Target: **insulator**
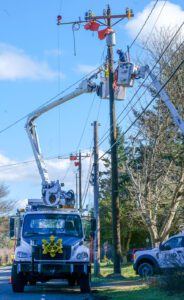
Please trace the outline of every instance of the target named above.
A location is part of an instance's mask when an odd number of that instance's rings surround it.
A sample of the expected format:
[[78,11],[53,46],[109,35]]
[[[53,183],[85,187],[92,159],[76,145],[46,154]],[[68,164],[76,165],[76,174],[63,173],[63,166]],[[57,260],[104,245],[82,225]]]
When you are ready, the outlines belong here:
[[63,16],[59,15],[57,17],[57,25],[61,25],[62,17]]

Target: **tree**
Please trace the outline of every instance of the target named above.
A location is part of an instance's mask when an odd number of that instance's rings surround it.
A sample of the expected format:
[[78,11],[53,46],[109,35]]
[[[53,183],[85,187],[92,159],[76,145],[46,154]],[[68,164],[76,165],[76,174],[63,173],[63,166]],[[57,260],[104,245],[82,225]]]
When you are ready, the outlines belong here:
[[13,208],[15,204],[12,200],[7,199],[7,197],[9,193],[8,187],[1,183],[0,186],[0,216],[3,215],[7,215]]
[[[137,127],[140,133],[138,138],[133,141],[131,147],[131,153],[127,169],[131,178],[136,196],[136,202],[144,224],[148,227],[153,247],[164,240],[172,229],[174,222],[181,216],[180,212],[183,205],[184,187],[184,141],[182,136],[172,120],[170,114],[155,90],[151,87],[150,91],[151,95],[157,97],[156,104],[142,116],[135,111],[135,116],[139,116]],[[184,58],[184,45],[181,43],[180,38],[176,38],[159,62],[158,67],[161,82],[165,82],[169,77],[177,66]],[[184,67],[182,66],[169,82],[165,89],[169,95],[172,102],[177,108],[181,116],[184,117],[184,106],[183,102],[184,96]],[[156,62],[158,58],[165,48],[171,38],[171,31],[164,31],[162,30],[153,40],[148,50],[152,60]]]
[[13,201],[7,199],[7,197],[9,193],[8,189],[4,184],[0,184],[0,242],[1,248],[6,247],[12,247],[12,244],[9,239],[9,232],[8,234],[9,228],[9,224],[8,215],[12,209],[13,209],[14,205]]
[[[141,219],[137,211],[135,204],[135,194],[132,188],[132,184],[129,175],[126,170],[125,166],[126,156],[126,150],[124,146],[124,137],[120,135],[120,130],[121,129],[117,128],[119,144],[118,142],[118,158],[119,180],[119,187],[120,209],[120,223],[122,254],[125,257],[128,250],[132,242],[132,235],[134,238],[134,247],[141,247],[146,246],[146,236],[147,232]],[[106,157],[103,161],[104,163],[105,171],[100,173],[100,205],[101,239],[101,244],[107,241],[110,244],[112,244],[112,230],[111,226],[112,222],[111,195],[111,169],[110,158]],[[140,233],[142,233],[142,237],[144,237],[144,240],[138,241],[141,243],[136,245],[136,241],[139,240]]]

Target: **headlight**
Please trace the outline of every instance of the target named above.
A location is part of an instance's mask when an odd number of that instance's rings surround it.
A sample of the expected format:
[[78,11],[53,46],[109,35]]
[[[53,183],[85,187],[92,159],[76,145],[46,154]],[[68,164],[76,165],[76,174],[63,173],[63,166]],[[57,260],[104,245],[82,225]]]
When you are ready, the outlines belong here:
[[78,259],[76,260],[80,260],[83,259],[81,260],[86,259],[88,258],[88,253],[86,252],[80,252],[82,253],[78,253],[76,257]]
[[20,258],[30,258],[30,254],[26,253],[27,252],[18,251],[17,253],[17,257]]

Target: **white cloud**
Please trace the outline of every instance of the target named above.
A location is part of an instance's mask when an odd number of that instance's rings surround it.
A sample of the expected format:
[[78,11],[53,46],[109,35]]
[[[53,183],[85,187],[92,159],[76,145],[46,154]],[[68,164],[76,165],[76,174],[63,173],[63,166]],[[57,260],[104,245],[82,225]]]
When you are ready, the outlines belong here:
[[50,56],[57,57],[62,55],[63,53],[64,52],[58,49],[54,48],[54,49],[45,50],[44,54]]
[[8,185],[12,183],[13,182],[19,182],[29,180],[33,183],[35,183],[37,182],[39,177],[38,176],[35,164],[33,163],[26,163],[18,164],[21,162],[14,160],[13,160],[1,154],[0,155],[0,182],[4,182],[8,184]]
[[[30,161],[34,161],[31,163],[22,163],[22,165],[20,161],[13,160],[1,154],[0,155],[0,182],[1,182],[8,186],[10,193],[11,199],[23,199],[25,200],[20,200],[16,207],[24,207],[27,201],[24,197],[33,198],[39,198],[41,195],[41,179],[36,165],[33,158],[27,160]],[[67,159],[57,160],[59,159],[53,159],[51,160],[45,160],[49,175],[50,180],[57,180],[57,179],[65,184],[63,189],[67,191],[67,190],[72,189],[75,191],[76,184],[75,179],[75,174],[78,168],[74,166],[74,162]],[[82,160],[82,192],[84,195],[86,188],[86,184],[89,177],[88,175],[91,168],[88,167],[92,165],[93,161],[91,161],[91,157]],[[93,188],[91,185],[86,200],[86,205],[90,200],[93,204]],[[104,170],[103,162],[100,160],[100,171]],[[99,156],[103,155],[104,152],[100,150],[99,152]],[[88,149],[83,153],[90,153]]]
[[77,72],[87,74],[85,73],[89,73],[93,71],[98,67],[93,65],[91,65],[79,64],[76,69]]
[[24,50],[19,49],[7,44],[0,43],[0,80],[5,80],[28,79],[32,79],[36,80],[40,79],[44,79],[48,80],[53,79],[57,77],[57,72],[53,71],[49,68],[48,64],[44,62],[39,62],[35,60],[34,60],[23,51]]
[[[158,17],[165,2],[166,1],[159,1],[150,17],[143,30],[140,36],[140,39],[145,39],[143,38],[149,35],[152,28],[157,19],[158,18],[155,28],[153,32],[153,34],[155,30],[159,31],[162,28],[170,28],[179,27],[182,23],[184,19],[184,10],[178,5],[174,4],[170,2],[166,2],[166,3],[159,18]],[[145,7],[143,11],[138,13],[132,20],[128,22],[125,26],[129,33],[132,37],[135,37],[144,23],[150,13],[151,10],[155,2],[152,1]],[[184,27],[183,29],[183,34],[184,32]]]

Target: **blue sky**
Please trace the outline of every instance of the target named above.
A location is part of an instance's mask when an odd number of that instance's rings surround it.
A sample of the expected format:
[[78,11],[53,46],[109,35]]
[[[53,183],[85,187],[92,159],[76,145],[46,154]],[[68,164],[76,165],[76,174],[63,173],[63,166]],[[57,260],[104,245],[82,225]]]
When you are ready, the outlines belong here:
[[[102,63],[105,56],[105,41],[100,41],[95,33],[88,32],[81,26],[80,30],[75,32],[76,46],[76,56],[74,56],[73,39],[71,26],[56,26],[56,15],[61,14],[64,22],[75,20],[79,17],[83,18],[86,11],[92,9],[98,16],[107,5],[107,1],[71,0],[36,0],[32,1],[18,0],[1,0],[0,7],[0,125],[0,131],[29,113],[95,68]],[[93,95],[83,95],[42,116],[37,122],[39,135],[43,153],[46,158],[61,155],[68,155],[81,149],[84,153],[88,153],[92,144],[93,134],[91,123],[98,118],[100,124],[99,133],[100,139],[109,126],[109,101],[102,101]],[[0,181],[8,185],[10,191],[9,198],[17,200],[28,198],[40,197],[41,182],[35,163],[28,163],[13,167],[6,167],[11,164],[34,159],[24,127],[26,118],[9,129],[1,133],[0,144]],[[117,47],[126,50],[127,45],[131,43],[137,32],[144,22],[154,2],[146,0],[123,1],[117,0],[109,1],[114,14],[124,13],[127,6],[133,9],[135,16],[131,21],[125,20],[116,26]],[[158,29],[163,26],[172,26],[179,25],[184,19],[184,5],[183,0],[167,1],[157,24]],[[66,188],[75,188],[75,168],[71,165],[66,177],[66,172],[71,163],[67,160],[57,160],[49,160],[48,166],[52,179],[56,178],[65,179]],[[127,97],[124,102],[116,103],[117,115],[122,111],[133,91],[127,91]],[[85,186],[86,178],[90,159],[86,159],[83,163],[83,186]],[[141,38],[150,32],[153,23],[153,19],[146,25],[138,43],[141,43]],[[159,1],[155,10],[153,18],[157,17],[165,1]],[[132,48],[132,57],[135,57],[140,48],[135,44]],[[101,153],[108,148],[108,138],[101,148]],[[127,118],[121,126],[125,128],[132,121]]]

